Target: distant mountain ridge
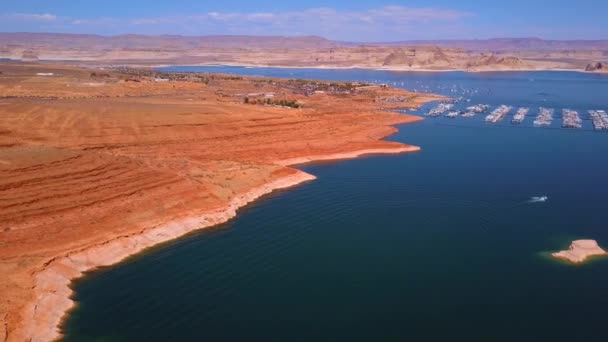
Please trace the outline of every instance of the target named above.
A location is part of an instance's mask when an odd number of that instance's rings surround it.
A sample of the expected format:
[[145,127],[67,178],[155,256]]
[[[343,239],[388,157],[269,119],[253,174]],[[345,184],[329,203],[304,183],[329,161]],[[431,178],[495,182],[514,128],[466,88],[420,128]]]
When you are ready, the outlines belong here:
[[547,40],[539,38],[498,38],[478,40],[409,40],[393,42],[354,42],[336,41],[317,36],[264,36],[230,35],[191,36],[171,35],[149,35],[129,34],[113,36],[106,36],[86,34],[42,33],[28,33],[24,32],[6,33],[0,33],[0,46],[15,45],[37,47],[50,45],[56,48],[74,48],[81,49],[93,46],[97,48],[162,49],[221,48],[267,49],[276,48],[324,48],[366,46],[436,46],[450,48],[458,48],[475,51],[553,51],[576,50],[597,50],[608,51],[608,40]]
[[547,40],[539,38],[492,38],[494,39],[472,40],[413,40],[394,42],[388,42],[370,43],[365,45],[380,46],[396,46],[429,45],[451,48],[459,48],[477,51],[552,51],[575,50],[604,50],[608,51],[608,40]]
[[212,47],[213,48],[330,48],[340,44],[317,36],[299,36],[295,37],[277,36],[216,35],[204,36],[160,35],[147,35],[129,34],[113,36],[107,36],[83,34],[45,33],[32,33],[18,32],[16,33],[0,33],[0,45],[27,45],[46,46],[51,45],[64,48],[85,48],[93,45],[97,48],[137,48],[142,49],[146,48],[181,49]]

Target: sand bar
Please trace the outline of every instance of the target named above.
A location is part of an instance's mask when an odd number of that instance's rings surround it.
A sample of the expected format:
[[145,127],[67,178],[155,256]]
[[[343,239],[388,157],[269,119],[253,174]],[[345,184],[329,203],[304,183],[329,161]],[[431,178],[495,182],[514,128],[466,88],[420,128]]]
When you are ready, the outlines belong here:
[[608,254],[606,251],[601,248],[595,240],[576,240],[571,243],[568,250],[564,250],[559,252],[553,253],[552,254],[553,257],[567,260],[573,263],[582,263],[590,257],[604,255]]

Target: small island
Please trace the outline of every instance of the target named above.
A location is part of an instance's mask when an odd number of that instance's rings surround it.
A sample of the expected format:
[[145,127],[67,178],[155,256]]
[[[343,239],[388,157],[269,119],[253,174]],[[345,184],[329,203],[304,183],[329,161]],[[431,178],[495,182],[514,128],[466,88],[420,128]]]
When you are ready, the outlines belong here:
[[604,255],[608,254],[606,251],[601,248],[595,240],[574,240],[571,244],[568,250],[564,250],[556,253],[552,253],[552,256],[556,258],[565,259],[573,263],[581,263],[585,261],[588,257],[595,256]]

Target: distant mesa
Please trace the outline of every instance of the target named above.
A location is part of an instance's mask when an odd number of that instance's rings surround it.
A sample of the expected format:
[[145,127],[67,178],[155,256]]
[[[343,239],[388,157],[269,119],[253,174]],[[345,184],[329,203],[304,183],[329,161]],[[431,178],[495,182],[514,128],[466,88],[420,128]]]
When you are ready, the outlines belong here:
[[447,53],[452,53],[456,51],[453,49],[449,49],[445,50],[434,46],[428,46],[424,47],[420,47],[402,48],[396,49],[386,56],[383,61],[383,66],[405,66],[410,67],[433,66],[448,66],[453,61],[448,57]]
[[22,53],[22,60],[27,61],[37,61],[39,60],[38,55],[36,52],[29,50],[27,50]]
[[488,68],[505,69],[510,69],[531,68],[524,61],[517,57],[509,56],[503,57],[499,57],[493,54],[485,54],[467,63],[467,68],[478,69]]
[[383,66],[404,65],[411,67],[415,64],[415,54],[409,54],[403,51],[396,51],[391,53],[385,58],[383,62]]
[[573,263],[580,263],[584,262],[587,258],[592,256],[607,255],[608,253],[600,247],[595,240],[574,240],[571,244],[568,250],[552,253],[553,257],[567,260]]

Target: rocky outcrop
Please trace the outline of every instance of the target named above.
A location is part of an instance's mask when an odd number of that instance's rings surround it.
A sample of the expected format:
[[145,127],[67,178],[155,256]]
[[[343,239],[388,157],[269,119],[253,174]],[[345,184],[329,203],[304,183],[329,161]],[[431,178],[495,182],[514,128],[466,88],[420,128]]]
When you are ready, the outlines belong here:
[[508,56],[503,57],[499,57],[493,54],[484,54],[479,57],[467,63],[467,69],[486,69],[484,68],[492,69],[521,69],[526,67],[526,64],[520,59],[516,57]]
[[585,71],[590,72],[604,70],[605,68],[604,64],[600,62],[594,62],[596,63],[591,63],[586,66]]
[[416,55],[409,54],[402,50],[393,52],[386,56],[383,62],[383,66],[387,66],[402,65],[412,67],[415,61],[414,56]]
[[572,242],[568,250],[552,253],[553,257],[567,260],[573,263],[582,263],[588,258],[593,256],[597,256],[604,255],[608,254],[606,251],[599,247],[598,243],[594,240],[577,240]]
[[451,63],[451,59],[445,51],[438,47],[417,47],[415,48],[404,48],[398,49],[392,52],[385,57],[383,63],[384,67],[395,66],[410,67],[408,68],[417,67],[443,67],[447,66]]

